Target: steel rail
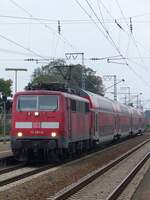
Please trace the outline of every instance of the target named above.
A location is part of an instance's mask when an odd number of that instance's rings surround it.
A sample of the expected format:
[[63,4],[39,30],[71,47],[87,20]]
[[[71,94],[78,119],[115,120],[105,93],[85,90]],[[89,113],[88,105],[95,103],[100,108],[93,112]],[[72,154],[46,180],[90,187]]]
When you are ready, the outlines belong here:
[[93,181],[105,173],[110,169],[122,161],[126,158],[128,157],[133,153],[139,149],[147,143],[150,142],[150,139],[148,139],[130,150],[126,153],[125,153],[121,156],[118,158],[114,160],[102,167],[97,169],[89,174],[82,178],[78,181],[66,187],[58,192],[53,196],[51,196],[46,200],[64,200],[73,195]]
[[140,161],[130,173],[131,174],[128,174],[126,178],[117,186],[114,190],[106,199],[107,200],[116,200],[125,189],[130,182],[131,182],[134,177],[139,171],[150,157],[150,152],[148,153],[147,153],[145,157]]
[[15,177],[8,178],[4,180],[0,181],[0,187],[4,186],[8,184],[12,183],[16,181],[19,181],[20,180],[28,177],[39,173],[52,168],[53,167],[55,166],[53,165],[46,165],[48,166],[40,167],[38,168],[28,172],[26,172],[22,174],[14,176]]
[[0,175],[13,171],[24,167],[27,165],[24,163],[20,163],[22,164],[14,165],[9,167],[3,168],[5,169],[0,169]]

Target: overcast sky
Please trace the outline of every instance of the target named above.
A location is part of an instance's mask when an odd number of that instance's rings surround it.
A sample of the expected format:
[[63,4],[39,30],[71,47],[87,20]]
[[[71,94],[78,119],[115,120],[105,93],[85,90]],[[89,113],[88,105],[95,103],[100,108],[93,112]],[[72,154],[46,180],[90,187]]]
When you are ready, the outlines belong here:
[[[42,0],[1,0],[0,13],[0,65],[1,69],[0,77],[6,79],[11,78],[14,82],[14,72],[5,72],[5,67],[12,67],[27,68],[29,72],[20,72],[18,75],[18,91],[23,90],[24,86],[28,83],[35,68],[41,66],[41,63],[30,62],[24,61],[24,59],[31,58],[37,59],[59,57],[65,58],[65,53],[72,52],[84,52],[85,56],[85,65],[92,68],[99,76],[110,75],[117,75],[118,81],[124,78],[126,83],[118,84],[118,92],[128,92],[119,89],[122,87],[130,87],[133,94],[137,94],[142,93],[142,100],[150,99],[150,25],[150,1],[146,0],[99,0]],[[100,58],[112,56],[120,56],[116,59],[110,61],[116,63],[108,63],[106,59],[97,61],[90,61],[89,59],[95,57]],[[105,89],[114,83],[110,80],[104,80]],[[69,60],[68,63],[81,63],[81,58],[79,57],[75,60]],[[60,20],[61,30],[61,37],[58,33],[58,20]],[[123,102],[124,95],[119,95],[117,99]],[[144,106],[149,106],[147,102],[145,101]],[[114,98],[108,93],[109,98]],[[113,92],[111,89],[106,92]],[[132,34],[131,31],[131,24],[132,26]]]

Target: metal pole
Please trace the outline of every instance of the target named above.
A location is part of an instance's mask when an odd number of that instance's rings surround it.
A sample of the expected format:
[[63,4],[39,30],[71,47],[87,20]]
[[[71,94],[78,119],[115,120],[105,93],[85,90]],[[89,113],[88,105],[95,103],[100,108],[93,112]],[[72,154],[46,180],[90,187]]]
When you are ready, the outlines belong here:
[[112,87],[114,88],[114,93],[113,91],[114,96],[114,100],[117,101],[117,85],[120,83],[125,81],[123,78],[121,81],[117,82],[117,76],[115,75],[105,75],[102,77],[107,78],[111,78],[112,79],[113,77],[114,84],[111,86],[105,89],[105,91]]
[[85,75],[84,62],[84,53],[81,53],[82,57],[82,68],[83,66],[82,71],[82,89],[85,89]]
[[6,133],[6,102],[3,102],[4,106],[4,114],[3,127],[3,143],[7,142],[6,141],[5,139]]
[[[72,57],[74,58],[72,59],[76,59],[79,54],[80,55],[82,56],[82,68],[83,66],[82,70],[81,74],[82,72],[81,77],[81,85],[82,89],[85,89],[85,75],[84,62],[84,53],[81,53],[76,52],[72,53],[65,53],[66,57],[68,60]],[[74,57],[75,55],[76,57]],[[68,56],[70,57],[67,57]]]
[[27,69],[25,68],[7,68],[4,70],[9,71],[14,71],[15,73],[15,94],[17,91],[17,75],[18,71],[27,71]]
[[139,95],[137,95],[137,108],[139,108]]
[[117,78],[115,74],[114,77],[114,100],[117,101]]
[[127,96],[128,94],[128,104],[130,104],[131,98],[130,87],[122,87],[119,89],[126,89],[124,90],[128,89]]
[[129,100],[128,104],[130,104],[130,87],[128,87],[128,94]]
[[19,71],[15,70],[15,94],[17,91],[17,72]]
[[127,104],[127,100],[126,102],[127,98],[125,94],[125,105]]

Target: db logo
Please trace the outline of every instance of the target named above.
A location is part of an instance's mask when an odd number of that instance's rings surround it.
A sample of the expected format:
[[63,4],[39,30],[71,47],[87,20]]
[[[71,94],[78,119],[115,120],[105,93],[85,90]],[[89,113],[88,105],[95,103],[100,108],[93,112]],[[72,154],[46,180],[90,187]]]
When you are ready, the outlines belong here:
[[40,128],[40,122],[33,122],[32,127],[33,128]]

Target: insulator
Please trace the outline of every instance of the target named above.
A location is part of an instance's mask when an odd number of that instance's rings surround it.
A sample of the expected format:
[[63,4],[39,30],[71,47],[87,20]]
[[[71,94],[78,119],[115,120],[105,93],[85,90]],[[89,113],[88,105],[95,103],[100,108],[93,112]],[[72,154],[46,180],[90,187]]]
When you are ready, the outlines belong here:
[[130,16],[130,28],[131,34],[133,30],[132,19]]
[[62,33],[61,32],[61,30],[60,21],[58,19],[58,34]]

